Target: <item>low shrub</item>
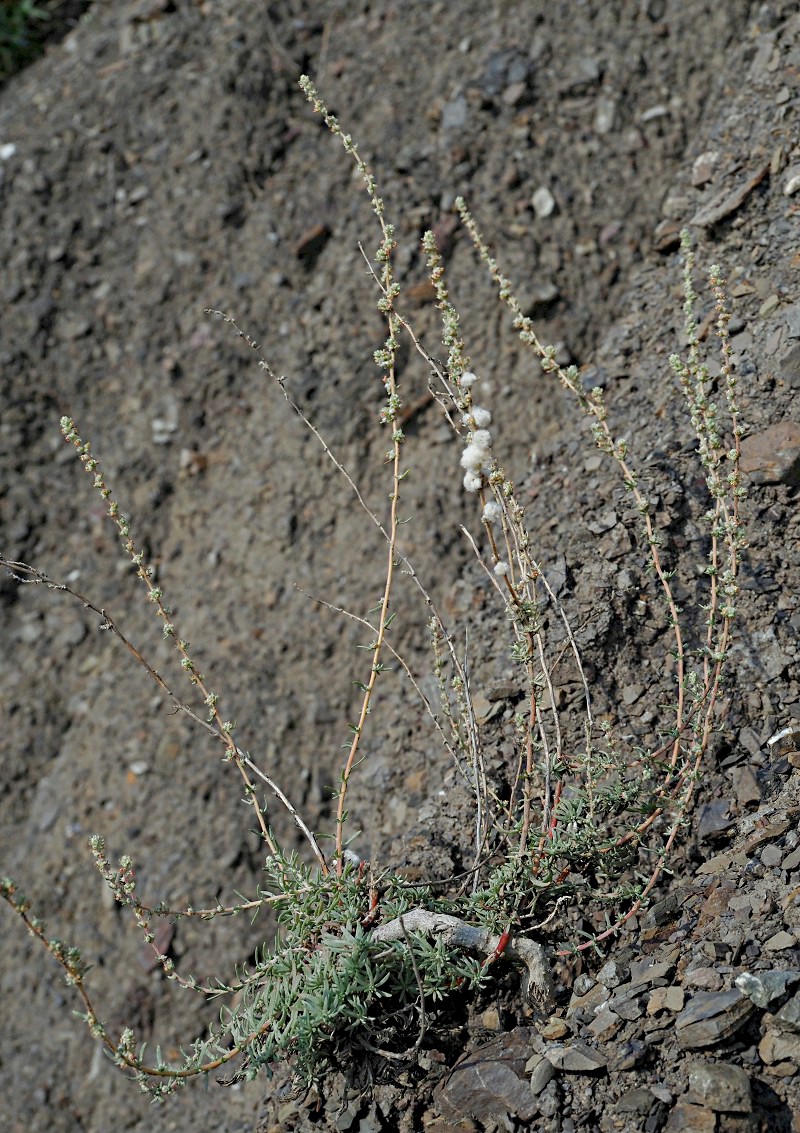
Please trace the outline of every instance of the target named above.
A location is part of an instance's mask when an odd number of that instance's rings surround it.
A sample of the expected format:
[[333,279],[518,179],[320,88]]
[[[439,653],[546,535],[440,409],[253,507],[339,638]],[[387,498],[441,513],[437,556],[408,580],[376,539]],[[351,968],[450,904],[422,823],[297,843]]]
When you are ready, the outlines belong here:
[[[492,978],[501,955],[523,966],[526,997],[543,1012],[552,1005],[551,961],[539,937],[544,925],[563,924],[563,910],[577,894],[610,910],[605,930],[564,944],[563,953],[583,952],[621,929],[652,894],[686,825],[696,784],[713,733],[735,611],[741,533],[738,405],[727,330],[729,316],[720,269],[710,268],[722,367],[713,381],[701,356],[695,316],[694,259],[688,235],[683,238],[687,354],[670,360],[673,379],[685,402],[709,496],[706,604],[699,641],[677,604],[654,507],[642,488],[626,443],[613,437],[601,389],[585,390],[577,368],[559,366],[554,349],[541,343],[461,198],[457,210],[519,337],[543,372],[569,392],[576,415],[588,420],[595,444],[616,468],[638,516],[640,537],[659,590],[674,663],[674,697],[651,749],[632,749],[617,737],[626,730],[597,722],[576,634],[536,552],[518,493],[506,473],[478,374],[473,372],[434,236],[427,233],[422,242],[443,325],[444,360],[422,343],[405,314],[392,260],[395,238],[372,174],[306,78],[302,90],[359,169],[380,228],[381,242],[369,265],[387,335],[374,357],[386,392],[379,424],[386,438],[389,499],[386,515],[371,512],[356,484],[255,345],[228,315],[219,313],[256,352],[260,366],[319,440],[383,539],[386,566],[381,600],[371,616],[357,618],[370,635],[360,687],[360,706],[341,771],[333,830],[313,831],[291,801],[291,785],[279,782],[233,739],[233,729],[173,620],[170,608],[92,451],[68,416],[60,426],[94,483],[193,692],[191,702],[178,698],[103,610],[103,618],[178,708],[218,737],[224,758],[240,776],[266,850],[265,879],[251,899],[202,910],[148,906],[139,895],[130,856],[112,865],[99,835],[90,840],[96,867],[153,948],[168,980],[222,1003],[218,1022],[187,1050],[181,1065],[146,1057],[131,1030],[112,1036],[93,1003],[81,954],[48,934],[14,880],[3,879],[0,893],[56,961],[82,1001],[83,1018],[116,1063],[158,1099],[186,1081],[233,1063],[233,1081],[289,1059],[299,1085],[319,1079],[329,1068],[350,1066],[357,1053],[392,1059],[414,1057],[446,996],[475,990]],[[473,703],[468,672],[448,625],[398,541],[407,464],[397,354],[404,334],[429,367],[430,391],[459,440],[461,485],[474,504],[480,535],[465,533],[497,596],[498,633],[510,633],[510,652],[524,679],[525,701],[516,716],[517,751],[501,787],[487,776],[484,733]],[[392,871],[377,876],[351,849],[346,800],[353,775],[358,776],[376,688],[386,667],[403,669],[475,802],[473,859],[467,875],[437,884],[411,884]],[[245,914],[270,905],[279,929],[232,982],[204,983],[179,973],[157,945],[156,919]],[[427,609],[438,703],[429,702],[420,679],[391,645],[395,584],[399,572],[409,575]],[[259,792],[267,790],[277,798],[302,833],[308,851],[303,858],[285,852],[267,822]],[[0,560],[18,580],[75,592],[28,564]],[[582,690],[580,704],[562,708],[558,690],[568,671]]]

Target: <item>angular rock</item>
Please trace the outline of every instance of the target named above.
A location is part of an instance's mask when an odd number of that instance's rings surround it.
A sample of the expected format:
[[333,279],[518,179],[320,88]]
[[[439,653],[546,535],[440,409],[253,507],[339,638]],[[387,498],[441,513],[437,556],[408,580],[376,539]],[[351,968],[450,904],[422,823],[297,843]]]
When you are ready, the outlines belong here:
[[648,1115],[655,1101],[654,1096],[648,1088],[638,1087],[629,1090],[618,1099],[615,1107],[618,1113],[632,1113],[643,1117]]
[[632,989],[628,984],[617,990],[608,1002],[607,1007],[621,1018],[627,1021],[636,1021],[643,1013],[640,989]]
[[717,799],[698,807],[697,831],[700,841],[714,840],[734,827],[734,818],[732,812],[732,802],[728,799]]
[[[783,1030],[796,1034],[800,1033],[800,993],[797,993],[779,1010],[776,1016],[776,1025]],[[797,978],[798,973],[792,973]]]
[[747,995],[755,1005],[765,1010],[772,1001],[783,995],[788,987],[800,979],[800,971],[773,971],[769,972],[744,972],[735,978],[735,985]]
[[443,1116],[457,1121],[466,1116],[483,1119],[506,1113],[514,1114],[525,1122],[529,1120],[539,1111],[525,1072],[525,1066],[531,1054],[531,1038],[523,1027],[494,1039],[459,1059],[448,1076],[435,1088],[434,1095],[437,1107]]
[[800,425],[792,421],[783,421],[772,425],[758,433],[745,438],[742,442],[741,469],[755,484],[784,483],[792,487],[800,483]]
[[738,987],[727,991],[696,994],[676,1019],[677,1038],[679,1045],[685,1049],[694,1049],[710,1046],[731,1036],[755,1011],[755,1005]]
[[751,1087],[749,1075],[740,1067],[729,1064],[697,1061],[689,1065],[689,1091],[686,1101],[704,1105],[717,1112],[749,1113],[752,1109]]
[[667,949],[662,949],[656,956],[650,957],[632,962],[630,968],[630,983],[632,987],[653,983],[656,980],[669,977],[672,972],[676,960],[679,954],[679,948],[675,946]]
[[619,986],[629,976],[629,970],[627,966],[619,964],[613,957],[606,962],[597,974],[598,981],[608,988],[613,989]]
[[596,986],[598,981],[586,973],[582,973],[575,978],[572,991],[572,999],[580,998],[586,995]]
[[618,1032],[622,1025],[622,1019],[612,1011],[605,1007],[597,1014],[595,1019],[586,1026],[585,1030],[589,1032],[592,1037],[602,1042],[609,1041]]
[[763,943],[763,947],[765,951],[783,951],[792,948],[797,945],[797,938],[784,930],[780,930]]
[[610,992],[607,987],[600,983],[595,983],[589,990],[582,995],[573,994],[566,1012],[567,1019],[576,1014],[582,1014],[585,1018],[591,1016],[604,1004],[608,1001]]
[[779,865],[784,855],[783,848],[777,844],[773,843],[768,845],[762,850],[761,857],[761,863],[769,868],[773,868]]
[[685,1001],[685,993],[683,989],[673,985],[673,986],[654,988],[649,997],[646,1010],[648,1015],[653,1016],[664,1010],[677,1013],[683,1009]]
[[719,991],[722,987],[722,977],[716,969],[705,966],[704,967],[695,968],[691,972],[687,972],[684,980],[685,986],[708,991]]
[[607,1060],[586,1044],[579,1041],[567,1044],[559,1044],[548,1047],[544,1053],[547,1060],[557,1069],[567,1072],[578,1073],[605,1072],[607,1068]]
[[538,1113],[544,1117],[553,1117],[559,1110],[563,1103],[560,1094],[557,1081],[552,1080],[537,1101],[537,1105]]
[[558,1017],[554,1016],[543,1026],[539,1028],[539,1033],[542,1039],[549,1042],[560,1040],[570,1034],[570,1027],[564,1020]]
[[608,1066],[609,1072],[621,1072],[634,1070],[644,1065],[649,1057],[649,1050],[647,1045],[639,1039],[633,1039],[621,1045],[609,1060]]
[[717,1126],[717,1118],[713,1110],[704,1106],[696,1105],[683,1101],[679,1101],[672,1110],[662,1133],[715,1133]]
[[795,1065],[795,1068],[800,1067],[800,1036],[782,1032],[770,1027],[761,1040],[758,1047],[758,1055],[767,1066],[788,1061]]

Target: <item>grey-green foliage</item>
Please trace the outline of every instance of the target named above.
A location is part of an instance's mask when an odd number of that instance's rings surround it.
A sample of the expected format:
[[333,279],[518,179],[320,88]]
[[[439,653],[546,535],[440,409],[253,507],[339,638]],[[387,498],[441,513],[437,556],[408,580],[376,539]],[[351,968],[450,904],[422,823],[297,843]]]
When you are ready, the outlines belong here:
[[[168,1073],[162,1081],[146,1070],[146,1051],[127,1047],[123,1061],[133,1065],[144,1088],[161,1096],[204,1067],[216,1068],[230,1060],[231,1044],[243,1054],[234,1079],[254,1076],[260,1069],[291,1058],[298,1084],[309,1084],[331,1066],[346,1066],[358,1050],[368,1050],[383,1042],[395,1045],[398,1037],[413,1034],[421,1001],[435,1005],[456,987],[472,990],[489,976],[483,960],[451,952],[442,940],[410,932],[401,940],[375,943],[368,928],[371,887],[367,873],[349,863],[339,877],[278,854],[269,856],[264,869],[268,880],[258,896],[275,901],[278,929],[275,939],[261,948],[250,965],[239,970],[235,981],[205,987],[183,976],[181,983],[211,997],[237,996],[237,1008],[221,1007],[218,1024],[184,1053],[183,1066],[170,1065],[158,1058],[150,1069]],[[424,903],[429,908],[453,908],[452,902],[437,902],[426,887],[410,887],[394,876],[381,881],[380,904],[382,919],[391,920]],[[130,887],[121,898],[127,903],[135,903]]]
[[[715,405],[695,330],[692,248],[684,241],[688,358],[670,363],[683,391],[709,489],[709,598],[704,639],[690,647],[673,593],[651,504],[640,488],[624,442],[613,439],[601,391],[584,391],[576,368],[559,368],[552,348],[540,343],[462,200],[456,205],[513,324],[540,371],[557,379],[590,424],[595,442],[615,465],[640,517],[642,541],[658,584],[676,667],[675,703],[653,750],[630,750],[593,718],[590,691],[570,623],[538,562],[516,492],[496,455],[489,410],[472,399],[476,382],[432,234],[423,243],[442,318],[446,364],[425,349],[396,305],[401,292],[391,272],[394,237],[372,175],[306,79],[305,95],[358,166],[382,231],[372,270],[388,335],[375,356],[387,391],[380,424],[389,430],[390,508],[387,519],[370,514],[387,546],[386,586],[376,615],[358,620],[370,630],[368,680],[357,683],[364,698],[341,776],[332,852],[327,854],[278,784],[234,741],[218,695],[208,689],[114,498],[95,458],[68,416],[61,423],[102,498],[200,704],[183,704],[154,670],[147,670],[167,695],[225,745],[224,759],[238,769],[266,850],[265,879],[253,899],[207,910],[148,908],[139,897],[130,858],[112,866],[97,835],[91,845],[97,867],[120,903],[128,907],[147,942],[155,946],[157,917],[242,915],[270,905],[279,929],[233,981],[205,985],[177,971],[168,955],[157,955],[166,977],[190,991],[223,1001],[217,1023],[184,1053],[182,1065],[168,1064],[158,1049],[151,1061],[128,1029],[115,1039],[102,1022],[85,987],[86,965],[77,952],[48,935],[11,879],[0,882],[0,893],[57,961],[83,1001],[85,1022],[115,1060],[157,1098],[191,1078],[230,1066],[237,1079],[289,1059],[300,1083],[309,1083],[333,1066],[351,1066],[358,1051],[388,1058],[414,1054],[437,1004],[454,991],[472,992],[493,975],[493,963],[510,937],[552,920],[566,900],[611,907],[603,931],[565,937],[561,952],[589,949],[623,926],[652,893],[684,826],[713,728],[734,613],[741,534],[738,417],[723,285],[717,268],[711,275],[723,361],[724,407]],[[461,443],[464,487],[479,503],[485,549],[474,547],[506,615],[499,632],[511,631],[510,651],[526,686],[526,710],[517,716],[515,766],[508,767],[502,802],[489,778],[466,671],[446,626],[396,539],[405,466],[401,395],[394,366],[399,338],[405,332],[422,355]],[[465,876],[436,885],[410,885],[390,872],[376,877],[347,852],[347,782],[359,767],[361,737],[370,724],[373,689],[387,667],[387,653],[406,672],[475,800],[475,857]],[[389,640],[394,573],[405,569],[428,606],[440,705],[436,711]],[[473,955],[450,944],[446,935],[404,929],[392,938],[374,931],[420,909],[481,927],[500,941],[488,955]],[[263,782],[275,794],[304,835],[312,865],[282,851],[268,825],[255,788]],[[578,722],[561,720],[554,680],[565,651],[585,692]],[[27,565],[0,560],[19,579],[69,591]],[[364,499],[311,423],[307,422],[365,509]],[[726,450],[719,418],[726,410],[734,441]],[[104,610],[105,623],[141,658]],[[276,379],[293,410],[301,415],[280,378]]]

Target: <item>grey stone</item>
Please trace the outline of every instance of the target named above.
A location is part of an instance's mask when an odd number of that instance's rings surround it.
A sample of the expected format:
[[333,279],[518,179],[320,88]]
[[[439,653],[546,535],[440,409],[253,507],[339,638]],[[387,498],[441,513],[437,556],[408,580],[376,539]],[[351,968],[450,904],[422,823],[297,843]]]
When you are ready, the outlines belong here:
[[594,1038],[602,1042],[610,1040],[622,1026],[622,1018],[605,1006],[585,1028]]
[[715,1133],[717,1126],[717,1120],[714,1111],[704,1106],[692,1104],[681,1100],[673,1108],[664,1127],[664,1133]]
[[731,813],[731,802],[727,799],[716,799],[701,806],[698,811],[697,832],[701,842],[714,837],[732,828],[735,822]]
[[738,805],[741,808],[760,802],[762,795],[761,788],[752,767],[748,764],[733,769],[733,783]]
[[742,442],[741,470],[756,484],[781,483],[796,487],[800,480],[800,426],[791,420],[775,423],[759,433],[746,437]]
[[627,1021],[634,1021],[640,1018],[644,1011],[641,1000],[642,989],[632,989],[627,985],[621,988],[611,998],[608,1003],[608,1008],[621,1018]]
[[775,1028],[769,1027],[758,1045],[758,1053],[761,1060],[768,1065],[788,1061],[800,1066],[800,1035],[779,1032]]
[[783,855],[783,849],[778,845],[773,843],[764,847],[761,854],[761,860],[764,865],[771,868],[778,866],[781,862]]
[[609,959],[597,973],[597,979],[606,987],[610,989],[617,988],[628,976],[629,972],[628,968],[621,965],[614,959]]
[[649,1088],[639,1087],[629,1090],[620,1097],[616,1104],[616,1110],[621,1113],[631,1113],[646,1116],[652,1107],[655,1099]]
[[443,129],[455,129],[463,127],[466,123],[467,117],[467,102],[463,95],[459,95],[443,106],[441,121]]
[[575,1014],[586,1012],[591,1016],[604,1004],[609,1000],[609,990],[601,983],[595,983],[584,995],[573,994],[565,1014],[568,1019]]
[[555,199],[547,186],[541,186],[534,191],[531,201],[536,216],[542,219],[549,217],[555,211],[556,203]]
[[783,995],[788,987],[800,979],[800,971],[772,971],[770,972],[744,972],[735,978],[735,985],[747,995],[757,1007],[766,1009],[772,1001]]
[[716,1112],[750,1113],[752,1109],[751,1086],[748,1074],[740,1067],[729,1064],[697,1061],[689,1065],[689,1091],[687,1101],[703,1104]]
[[[778,1012],[776,1016],[776,1023],[784,1030],[796,1033],[800,1033],[800,993],[793,996]],[[797,973],[793,974],[797,979]]]
[[606,1072],[607,1066],[607,1060],[586,1044],[578,1041],[567,1044],[555,1044],[545,1049],[545,1057],[555,1068],[566,1072],[581,1073],[588,1073],[598,1071]]
[[545,1117],[553,1117],[560,1108],[561,1101],[557,1082],[552,1080],[537,1100],[537,1110],[539,1114]]
[[658,955],[633,962],[630,967],[630,982],[632,986],[647,984],[651,984],[655,981],[669,976],[674,968],[674,964],[679,952],[678,947],[671,947],[667,952],[662,951]]
[[613,129],[615,122],[617,105],[616,101],[612,98],[601,95],[597,100],[595,105],[594,126],[595,132],[602,136],[609,133]]
[[687,987],[701,989],[707,991],[719,991],[722,987],[722,978],[719,972],[714,968],[706,966],[702,966],[694,969],[686,974],[684,982]]
[[778,361],[778,376],[790,387],[796,389],[800,389],[800,344],[796,343],[785,352]]
[[621,1045],[609,1060],[608,1069],[612,1072],[619,1072],[630,1071],[638,1068],[644,1064],[649,1055],[648,1046],[639,1039],[633,1039]]
[[543,1092],[557,1072],[552,1063],[546,1058],[542,1058],[531,1074],[530,1085],[531,1090],[534,1096],[537,1096]]
[[765,941],[763,947],[765,951],[783,951],[792,948],[797,945],[797,938],[784,930],[780,930]]
[[694,1049],[712,1045],[731,1036],[755,1012],[755,1004],[738,988],[725,991],[696,994],[675,1020],[678,1042],[683,1048]]
[[465,1114],[483,1120],[503,1113],[512,1113],[525,1122],[538,1112],[536,1100],[531,1092],[529,1081],[525,1075],[525,1066],[531,1054],[531,1035],[522,1027],[492,1040],[459,1059],[448,1076],[436,1088],[434,1094],[440,1113],[449,1119],[460,1120]]
[[573,998],[585,996],[595,985],[597,981],[585,972],[576,977],[573,986]]

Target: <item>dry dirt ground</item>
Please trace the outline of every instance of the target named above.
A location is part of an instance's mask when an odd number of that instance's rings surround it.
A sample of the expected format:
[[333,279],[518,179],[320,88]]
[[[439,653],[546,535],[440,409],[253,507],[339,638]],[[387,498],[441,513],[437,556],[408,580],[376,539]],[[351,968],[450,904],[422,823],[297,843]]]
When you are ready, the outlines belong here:
[[[574,2],[243,3],[239,0],[97,0],[65,39],[1,91],[0,551],[67,581],[110,612],[159,670],[173,664],[87,479],[58,433],[59,416],[71,413],[92,444],[225,708],[243,746],[265,761],[316,829],[331,823],[330,792],[356,701],[362,630],[309,599],[308,593],[364,615],[380,593],[384,549],[319,446],[257,369],[249,349],[203,309],[233,311],[377,507],[385,498],[380,382],[371,357],[384,332],[358,245],[376,246],[376,228],[350,162],[307,107],[296,80],[307,71],[373,166],[398,236],[397,265],[418,330],[440,351],[418,239],[438,225],[474,366],[490,387],[497,439],[525,496],[538,557],[558,571],[593,675],[598,710],[634,739],[648,731],[670,690],[663,633],[626,526],[624,495],[562,393],[520,348],[464,233],[451,228],[453,198],[463,193],[546,341],[606,385],[613,420],[658,493],[683,602],[692,607],[703,553],[701,483],[666,357],[681,342],[679,227],[690,223],[702,264],[720,261],[731,283],[743,416],[753,438],[779,422],[800,422],[797,186],[800,37],[794,4],[665,0]],[[19,879],[47,924],[93,962],[92,988],[112,1029],[127,1022],[167,1051],[200,1033],[207,1006],[168,986],[90,865],[87,836],[102,832],[112,857],[130,852],[147,898],[199,905],[253,890],[263,862],[236,780],[209,738],[173,712],[97,619],[66,597],[0,579],[0,872]],[[691,997],[729,990],[743,967],[800,971],[792,765],[765,745],[771,734],[800,720],[797,467],[775,468],[773,445],[756,451],[734,662],[713,750],[672,884],[706,903],[691,924],[675,920],[651,946],[678,949],[656,985]],[[430,1043],[427,1057],[349,1099],[335,1081],[320,1099],[281,1097],[280,1080],[189,1090],[156,1109],[97,1053],[54,964],[4,907],[0,940],[0,1125],[14,1133],[197,1130],[434,1128],[448,1070],[459,1054],[526,1022],[510,977]],[[763,1046],[772,1023],[762,1010],[700,1049],[701,1062],[742,1068],[753,1090],[735,1117],[712,1105],[690,1073],[699,1053],[674,1043],[670,1027],[649,1043],[636,1016],[609,1043],[643,1043],[644,1055],[588,1075],[560,1073],[529,1112],[503,1117],[452,1096],[449,1117],[463,1128],[792,1130],[800,1113],[799,1052]],[[458,525],[478,519],[460,489],[459,448],[426,396],[427,371],[408,350],[403,356],[409,458],[407,551],[452,620],[470,618],[471,677],[478,697],[516,678],[502,624]],[[466,814],[449,788],[450,767],[403,682],[387,678],[350,805],[362,857],[447,874]],[[170,951],[186,972],[230,975],[262,939],[265,924],[237,920],[179,924]],[[416,668],[425,668],[424,612],[407,592],[393,639]],[[614,949],[630,965],[649,929],[633,920]],[[562,1016],[573,984],[605,959],[559,969]],[[772,833],[758,848],[735,842],[748,815]],[[700,948],[710,974],[692,983],[685,970]],[[274,829],[292,845],[295,834],[277,809]],[[512,708],[499,701],[495,724],[510,728]]]

